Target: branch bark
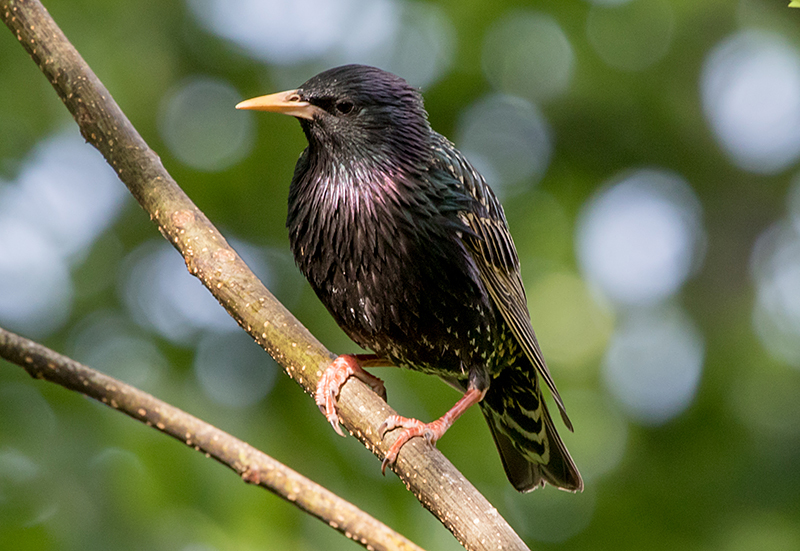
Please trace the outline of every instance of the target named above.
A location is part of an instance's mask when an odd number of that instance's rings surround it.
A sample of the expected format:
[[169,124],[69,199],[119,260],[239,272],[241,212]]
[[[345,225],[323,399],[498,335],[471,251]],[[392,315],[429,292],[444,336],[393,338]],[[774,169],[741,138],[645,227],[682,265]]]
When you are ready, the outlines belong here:
[[[37,0],[0,0],[0,16],[50,82],[78,124],[85,139],[100,151],[163,234],[183,256],[190,272],[201,280],[233,318],[309,393],[313,393],[322,370],[335,358],[267,290],[204,215],[190,200],[165,170],[159,158],[141,138],[102,84]],[[463,477],[441,453],[418,437],[405,444],[392,468],[420,502],[440,520],[467,550],[527,549],[524,543],[487,500]],[[339,410],[344,426],[381,460],[396,436],[390,433],[383,441],[376,430],[384,419],[395,412],[359,380],[352,378],[340,391]]]
[[21,366],[34,378],[49,381],[97,400],[180,441],[235,471],[245,482],[260,486],[276,494],[368,548],[384,551],[423,551],[422,549],[355,506],[250,445],[207,423],[128,384],[103,374],[32,341],[0,328],[0,357]]

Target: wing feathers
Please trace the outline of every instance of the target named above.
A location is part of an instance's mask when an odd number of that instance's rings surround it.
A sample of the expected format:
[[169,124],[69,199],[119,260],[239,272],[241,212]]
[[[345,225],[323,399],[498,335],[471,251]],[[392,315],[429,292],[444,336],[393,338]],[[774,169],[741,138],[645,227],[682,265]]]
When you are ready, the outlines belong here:
[[566,413],[563,402],[547,367],[530,321],[525,293],[520,274],[518,256],[501,205],[483,178],[455,148],[444,137],[438,136],[441,142],[437,148],[439,155],[436,167],[462,184],[474,200],[470,210],[463,213],[462,219],[473,234],[465,233],[464,237],[485,286],[498,309],[522,348],[553,395],[565,425],[572,431],[572,425]]

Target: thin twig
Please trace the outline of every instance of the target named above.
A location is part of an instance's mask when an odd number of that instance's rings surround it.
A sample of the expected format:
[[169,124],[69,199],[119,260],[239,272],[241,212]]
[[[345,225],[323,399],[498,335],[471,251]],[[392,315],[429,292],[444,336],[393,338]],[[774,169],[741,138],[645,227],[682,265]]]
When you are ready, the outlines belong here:
[[[84,138],[99,150],[166,237],[183,256],[190,272],[199,278],[231,315],[307,392],[312,393],[323,368],[335,358],[265,288],[205,216],[189,199],[166,171],[158,158],[132,126],[108,92],[37,0],[0,0],[0,15],[51,83],[77,122]],[[414,439],[403,446],[393,469],[411,491],[455,536],[468,550],[508,549],[527,549],[524,543],[490,503],[462,476],[442,454],[421,439]],[[381,459],[396,437],[392,433],[382,440],[376,429],[394,411],[359,380],[351,379],[340,392],[339,409],[344,426]]]
[[422,551],[422,549],[355,506],[248,444],[205,422],[132,386],[94,370],[37,343],[0,328],[0,357],[23,367],[32,377],[49,381],[86,395],[107,405],[178,440],[235,471],[245,482],[263,487],[323,521],[350,538],[368,548],[385,551]]

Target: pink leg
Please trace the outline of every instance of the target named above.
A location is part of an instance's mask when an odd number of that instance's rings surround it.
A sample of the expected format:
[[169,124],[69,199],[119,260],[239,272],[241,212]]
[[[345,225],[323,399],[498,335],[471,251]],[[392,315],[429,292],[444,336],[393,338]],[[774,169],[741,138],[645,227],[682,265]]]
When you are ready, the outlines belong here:
[[486,393],[486,389],[480,390],[471,386],[463,396],[454,406],[439,419],[427,424],[415,419],[406,418],[398,415],[391,416],[384,421],[378,429],[382,437],[387,432],[396,428],[403,427],[404,429],[388,451],[382,463],[382,473],[385,473],[386,466],[394,463],[401,448],[408,440],[416,436],[424,436],[429,443],[435,444],[438,439],[442,437],[456,419],[462,415],[468,408],[482,400]]
[[324,371],[318,382],[315,394],[315,401],[335,430],[339,435],[344,436],[339,424],[338,414],[336,410],[336,402],[341,388],[350,376],[355,376],[369,386],[385,400],[386,392],[382,380],[363,370],[362,365],[377,366],[391,364],[375,355],[341,355]]

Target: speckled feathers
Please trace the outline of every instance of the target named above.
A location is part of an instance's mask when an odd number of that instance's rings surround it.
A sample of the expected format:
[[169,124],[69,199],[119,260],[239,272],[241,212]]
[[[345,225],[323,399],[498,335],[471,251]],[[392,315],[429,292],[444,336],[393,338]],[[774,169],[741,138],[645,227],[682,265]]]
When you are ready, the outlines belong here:
[[501,454],[508,477],[519,491],[528,491],[546,482],[570,490],[582,489],[581,478],[558,435],[543,400],[538,377],[548,385],[567,425],[571,427],[531,327],[515,248],[500,204],[481,176],[449,141],[430,129],[421,94],[402,79],[373,67],[351,65],[324,71],[296,89],[300,99],[314,107],[314,117],[299,119],[310,144],[297,163],[290,191],[287,225],[296,262],[336,321],[355,342],[398,365],[439,375],[466,390],[468,384],[488,391],[481,405]]

